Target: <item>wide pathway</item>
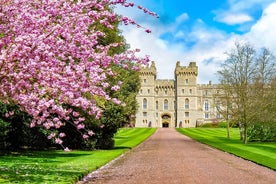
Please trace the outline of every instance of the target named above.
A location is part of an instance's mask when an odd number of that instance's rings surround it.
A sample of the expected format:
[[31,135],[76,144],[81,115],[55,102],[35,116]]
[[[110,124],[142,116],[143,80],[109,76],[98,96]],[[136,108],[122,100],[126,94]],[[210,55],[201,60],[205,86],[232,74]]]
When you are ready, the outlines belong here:
[[178,133],[175,129],[169,128],[160,128],[150,138],[140,145],[104,167],[92,173],[86,177],[86,180],[78,183],[93,184],[91,183],[104,184],[224,184],[276,184],[276,172],[267,168],[258,165],[249,161],[244,160],[227,153],[206,146]]

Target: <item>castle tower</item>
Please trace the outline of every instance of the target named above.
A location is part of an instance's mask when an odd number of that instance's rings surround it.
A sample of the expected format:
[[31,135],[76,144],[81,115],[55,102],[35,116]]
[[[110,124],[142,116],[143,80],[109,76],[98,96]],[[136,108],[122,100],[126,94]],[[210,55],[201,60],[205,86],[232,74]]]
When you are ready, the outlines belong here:
[[136,115],[136,122],[135,126],[138,127],[149,127],[156,126],[152,124],[155,122],[155,97],[154,99],[155,92],[154,90],[155,86],[155,82],[157,73],[156,70],[155,63],[156,62],[152,61],[151,65],[141,69],[140,71],[141,87],[139,93],[136,98],[139,106],[138,111]]
[[197,119],[201,118],[202,114],[198,111],[197,100],[198,96],[197,95],[197,83],[198,67],[196,66],[196,62],[191,62],[190,61],[189,66],[180,66],[179,60],[176,64],[175,73],[175,82],[176,87],[175,94],[177,110],[176,111],[176,121],[177,127],[195,127]]

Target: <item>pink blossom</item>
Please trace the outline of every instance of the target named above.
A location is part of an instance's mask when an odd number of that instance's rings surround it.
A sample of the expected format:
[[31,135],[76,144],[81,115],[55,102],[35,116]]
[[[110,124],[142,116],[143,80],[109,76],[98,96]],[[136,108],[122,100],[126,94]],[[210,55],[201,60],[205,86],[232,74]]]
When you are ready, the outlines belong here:
[[9,112],[5,113],[5,117],[7,118],[11,115],[8,113]]
[[85,134],[83,135],[83,139],[87,139],[89,136]]
[[94,132],[90,130],[89,132],[88,130],[88,135],[91,136],[95,135],[94,134]]
[[62,131],[59,135],[60,138],[62,138],[66,136],[64,132],[63,134]]
[[53,138],[57,135],[54,133],[52,133],[46,138],[51,139]]
[[67,147],[63,150],[66,152],[70,152],[71,150]]
[[74,117],[78,117],[79,115],[79,113],[74,111],[73,114]]
[[55,141],[56,144],[60,144],[60,146],[63,142],[60,138],[56,138]]
[[[122,104],[118,99],[112,99],[106,92],[106,88],[111,85],[107,82],[107,77],[117,75],[112,66],[113,65],[123,66],[121,65],[131,66],[125,61],[129,61],[136,65],[145,64],[150,59],[136,56],[137,50],[128,50],[119,54],[109,55],[109,51],[114,47],[122,46],[122,43],[114,43],[103,46],[98,43],[99,38],[105,37],[105,33],[91,28],[100,24],[108,29],[113,29],[116,22],[119,21],[126,25],[131,24],[141,28],[148,32],[149,30],[138,25],[135,21],[123,16],[119,16],[105,7],[116,5],[120,5],[124,7],[133,7],[135,3],[128,3],[124,0],[108,0],[100,1],[96,0],[82,1],[71,1],[67,0],[49,1],[31,0],[33,1],[21,0],[19,1],[10,1],[1,4],[1,20],[0,33],[2,33],[0,41],[0,74],[1,78],[0,89],[0,101],[4,103],[12,102],[17,104],[21,110],[27,112],[33,119],[29,126],[33,127],[37,124],[47,129],[58,129],[65,124],[61,122],[75,120],[76,128],[84,129],[84,125],[79,123],[84,121],[84,117],[78,112],[71,109],[80,109],[80,111],[86,112],[99,118],[102,111],[93,97],[97,96],[112,101],[116,104]],[[141,6],[136,7],[145,13],[157,17],[155,13],[149,11]],[[119,90],[120,82],[111,88],[114,90]],[[57,144],[62,144],[61,136],[55,140]],[[12,116],[13,112],[5,113],[6,118]],[[52,134],[51,139],[55,137]],[[125,17],[120,19],[117,17]],[[58,19],[53,18],[58,16]]]
[[112,87],[111,90],[116,91],[118,91],[120,88],[120,86],[116,85]]
[[118,105],[121,104],[121,101],[116,98],[112,98],[112,101],[116,104]]
[[78,124],[77,127],[77,129],[84,129],[85,127],[85,125],[83,124]]
[[120,86],[124,83],[122,81],[118,81],[118,85]]

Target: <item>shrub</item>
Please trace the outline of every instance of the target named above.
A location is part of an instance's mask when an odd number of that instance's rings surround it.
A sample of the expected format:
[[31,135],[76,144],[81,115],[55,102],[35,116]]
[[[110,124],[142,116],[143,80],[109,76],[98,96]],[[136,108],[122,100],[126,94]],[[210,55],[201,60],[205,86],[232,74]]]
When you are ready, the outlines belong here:
[[253,142],[254,141],[268,142],[272,141],[276,141],[276,127],[275,123],[256,123],[254,124],[248,128],[248,140]]
[[227,128],[227,123],[225,122],[221,122],[218,124],[218,128]]

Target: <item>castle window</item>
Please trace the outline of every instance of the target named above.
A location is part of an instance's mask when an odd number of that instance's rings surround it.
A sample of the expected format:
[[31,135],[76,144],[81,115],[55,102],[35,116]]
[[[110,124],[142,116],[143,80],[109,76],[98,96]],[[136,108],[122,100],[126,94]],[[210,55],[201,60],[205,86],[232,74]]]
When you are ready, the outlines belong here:
[[158,113],[156,113],[156,118],[158,118]]
[[147,109],[147,99],[144,98],[143,101],[143,109]]
[[164,110],[168,110],[168,100],[166,100],[168,99],[164,100]]
[[144,79],[144,83],[146,83],[146,79]]
[[143,117],[147,117],[147,112],[143,112]]
[[167,95],[167,90],[165,90],[165,95]]
[[185,112],[185,118],[188,118],[189,116],[189,112]]
[[189,82],[188,78],[187,80],[186,78],[185,83],[188,84]]
[[189,89],[190,94],[192,94],[192,89]]
[[183,88],[182,90],[182,94],[185,94],[185,90]]
[[158,101],[156,101],[156,110],[158,110]]
[[205,113],[205,119],[208,119],[209,117],[209,113]]
[[204,103],[204,107],[205,111],[208,111],[209,109],[209,104],[207,99]]
[[216,106],[216,110],[219,111],[220,111],[220,101],[217,101]]
[[143,92],[142,88],[140,91],[140,94],[144,93]]
[[148,89],[148,94],[150,94],[150,89]]
[[185,99],[185,109],[189,109],[189,99]]
[[205,95],[208,95],[208,90],[206,90],[205,93]]

